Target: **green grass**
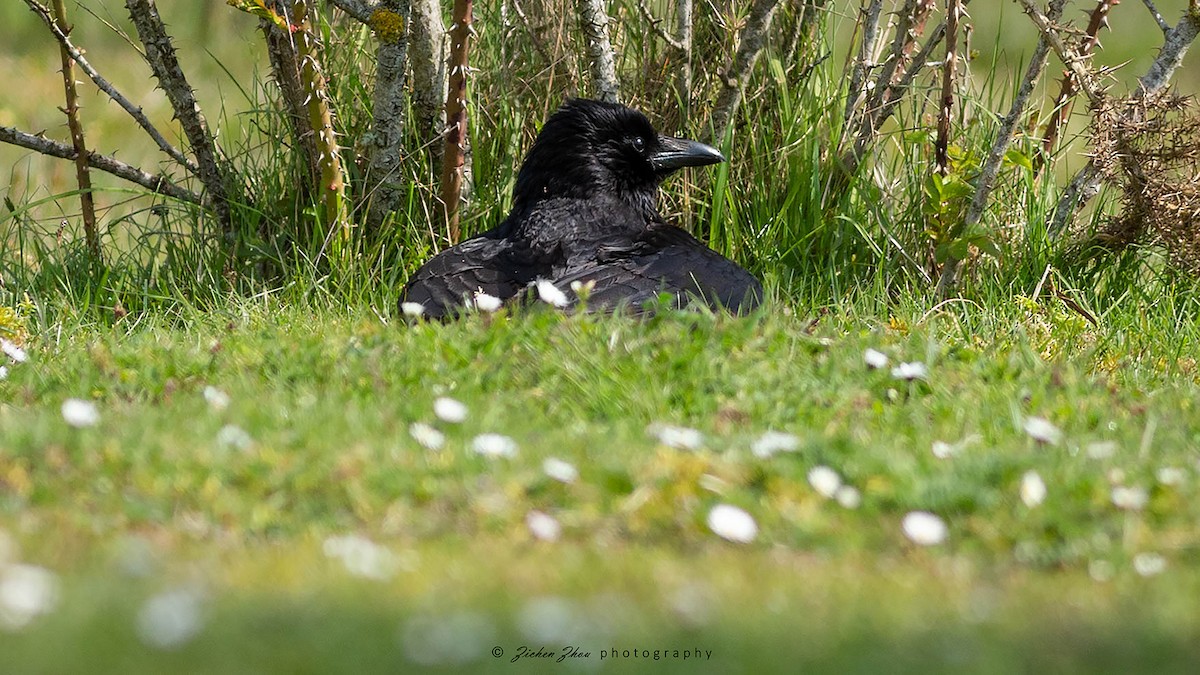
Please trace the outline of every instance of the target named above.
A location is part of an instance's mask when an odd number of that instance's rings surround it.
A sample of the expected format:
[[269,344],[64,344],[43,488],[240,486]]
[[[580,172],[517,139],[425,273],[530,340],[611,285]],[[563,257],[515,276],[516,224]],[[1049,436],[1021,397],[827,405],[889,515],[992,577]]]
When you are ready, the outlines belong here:
[[[763,277],[771,302],[750,319],[669,312],[656,318],[561,316],[544,308],[438,325],[410,325],[394,315],[397,290],[412,269],[444,244],[431,224],[433,177],[419,158],[405,164],[407,194],[392,228],[338,263],[317,259],[323,238],[297,188],[301,172],[272,92],[255,74],[263,56],[251,19],[231,9],[162,4],[202,103],[244,188],[235,209],[239,247],[230,266],[199,212],[100,184],[106,266],[92,265],[81,247],[71,165],[0,149],[9,176],[0,223],[0,336],[22,342],[31,356],[0,380],[0,672],[399,672],[415,668],[561,672],[567,664],[511,660],[523,646],[560,653],[568,643],[590,653],[586,667],[644,671],[1188,671],[1200,657],[1200,425],[1195,420],[1200,394],[1200,292],[1152,246],[1091,258],[1045,236],[1044,223],[1082,139],[1069,141],[1043,178],[1006,165],[984,221],[1001,254],[972,260],[960,298],[941,304],[931,297],[935,235],[924,192],[930,170],[931,70],[843,197],[828,201],[829,149],[840,133],[847,31],[856,15],[839,2],[814,50],[833,55],[807,76],[770,44],[723,150],[731,162],[667,181],[663,211]],[[474,191],[463,229],[485,230],[505,214],[517,163],[549,109],[587,87],[574,47],[543,24],[547,58],[499,26],[498,6],[476,3],[480,31],[472,82]],[[978,6],[974,79],[955,126],[956,168],[969,178],[1015,88],[1008,60],[1033,43],[1023,17]],[[20,97],[0,95],[0,123],[59,132],[54,48],[19,3],[0,9],[19,37],[0,50],[0,60],[27,80]],[[374,43],[366,31],[338,22],[328,28],[326,60],[353,185],[355,141],[368,132]],[[703,95],[681,122],[661,44],[634,30],[618,37],[626,95],[671,133],[702,137]],[[96,63],[165,125],[169,110],[123,40],[79,8],[75,35]],[[94,147],[153,169],[158,157],[112,105],[87,97],[83,113]],[[6,611],[21,590],[19,562],[50,570],[58,584],[58,603],[19,629]],[[1158,30],[1116,13],[1102,62],[1146,57]],[[720,503],[746,510],[759,533],[746,545],[720,539],[706,521]],[[717,72],[734,44],[705,13],[697,89]],[[361,578],[329,551],[346,535],[365,538],[358,555],[383,557],[384,579]],[[932,511],[949,526],[943,544],[918,546],[900,526],[911,511]],[[831,467],[862,501],[851,509],[816,492],[809,471]],[[702,448],[668,448],[650,430],[661,423],[699,430]],[[93,428],[69,427],[61,407],[71,397],[94,401],[101,419]],[[797,450],[758,458],[751,447],[768,430],[795,435]],[[472,449],[484,432],[512,437],[516,456],[488,459]],[[465,402],[470,414],[458,425],[436,420],[432,402],[442,395]],[[537,510],[562,526],[558,541],[537,541],[525,519]],[[419,421],[445,432],[441,450],[424,449],[409,431]],[[1032,417],[1061,429],[1060,444],[1040,444],[1024,430]],[[1032,471],[1046,484],[1045,502],[1026,505],[1020,485]],[[572,463],[580,478],[563,484],[544,472],[548,457]],[[928,378],[910,383],[892,377],[891,365],[924,362]],[[178,628],[178,643],[162,649],[138,625]],[[122,26],[120,2],[83,3]],[[654,651],[712,652],[705,661],[653,657]],[[1146,497],[1142,509],[1119,508],[1120,487]],[[1103,197],[1082,225],[1095,226],[1114,206]],[[865,350],[885,352],[889,368],[868,370]],[[648,657],[599,658],[611,649],[647,651]],[[205,399],[210,387],[230,398],[220,410]],[[935,442],[959,449],[950,459],[934,456]],[[419,131],[413,129],[409,156],[421,158]]]
[[[34,329],[28,362],[11,366],[0,397],[0,526],[18,543],[16,558],[62,575],[60,603],[21,632],[0,635],[0,650],[17,671],[388,672],[415,665],[428,625],[443,626],[475,669],[530,668],[489,655],[498,644],[511,656],[519,646],[713,650],[711,663],[608,661],[619,669],[723,670],[733,664],[861,670],[1177,669],[1196,659],[1199,529],[1196,343],[1193,300],[1146,311],[1131,302],[1110,307],[1095,329],[1057,300],[994,305],[898,306],[880,315],[870,303],[844,303],[816,322],[772,312],[745,320],[680,313],[650,319],[563,317],[544,309],[435,326],[385,322],[367,306],[342,310],[270,301],[233,301],[223,310],[99,326],[77,317]],[[155,650],[137,637],[137,614],[149,597],[176,588],[200,589],[203,624],[198,636],[173,650]],[[400,569],[383,581],[356,578],[322,550],[325,539],[354,532],[394,552]],[[747,546],[724,541],[707,529],[706,514],[718,503],[735,504],[755,517],[760,535]],[[899,523],[914,509],[935,512],[950,526],[946,543],[924,549],[906,540]],[[816,493],[805,476],[824,464],[861,492],[862,505],[850,510]],[[928,379],[908,384],[863,364],[866,348],[928,365]],[[693,427],[705,435],[700,450],[670,449],[646,430],[654,422]],[[487,431],[509,435],[519,445],[516,457],[491,459],[472,452],[472,438]],[[59,408],[71,396],[96,401],[101,421],[92,428],[69,428]],[[768,429],[796,434],[800,449],[763,459],[749,448]],[[532,509],[552,514],[563,528],[558,542],[534,541],[524,520]],[[1040,445],[1022,429],[1029,416],[1047,418],[1064,432],[1060,445]],[[538,631],[527,618],[544,598],[564,599],[567,616]],[[455,397],[470,408],[462,424],[438,422],[431,406],[438,395]],[[1029,508],[1019,499],[1019,484],[1027,471],[1036,471],[1048,487],[1044,504]],[[425,450],[407,432],[412,422],[432,423],[447,435],[441,451]],[[1111,502],[1115,484],[1145,489],[1145,509],[1125,512]],[[561,484],[542,472],[548,456],[578,467],[578,482]],[[1162,555],[1166,571],[1144,579],[1133,564],[1140,554]],[[209,385],[229,394],[229,408],[215,410],[202,395]],[[253,439],[245,447],[217,440],[231,424]],[[931,444],[967,440],[957,455],[938,460]],[[1182,469],[1182,482],[1161,482],[1162,468]],[[1096,458],[1095,445],[1110,442],[1112,456]]]

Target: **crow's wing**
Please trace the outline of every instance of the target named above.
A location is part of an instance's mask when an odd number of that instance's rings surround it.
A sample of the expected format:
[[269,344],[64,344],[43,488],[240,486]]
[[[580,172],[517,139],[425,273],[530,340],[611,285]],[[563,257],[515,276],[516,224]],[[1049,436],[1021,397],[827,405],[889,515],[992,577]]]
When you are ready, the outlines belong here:
[[623,304],[637,310],[666,293],[675,307],[682,307],[693,301],[699,301],[713,308],[723,307],[737,314],[749,313],[759,305],[763,297],[762,285],[743,268],[712,250],[683,230],[669,225],[656,224],[634,240],[601,247],[596,258],[562,271],[553,280],[565,293],[575,281],[594,284],[587,296],[587,307],[591,310],[610,311]]
[[465,241],[436,255],[415,272],[402,292],[400,302],[421,303],[428,318],[444,318],[462,311],[477,291],[508,301],[531,282],[538,271],[531,258],[514,248],[510,241],[485,235]]

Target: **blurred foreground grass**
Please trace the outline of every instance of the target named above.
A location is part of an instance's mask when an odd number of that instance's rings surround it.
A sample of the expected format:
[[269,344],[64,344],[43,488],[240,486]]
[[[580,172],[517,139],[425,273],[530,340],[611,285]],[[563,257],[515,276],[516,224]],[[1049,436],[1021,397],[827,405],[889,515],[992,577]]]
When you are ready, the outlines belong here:
[[[1193,602],[1200,588],[1200,465],[1194,308],[1163,299],[1152,311],[1118,303],[1093,326],[1055,300],[880,309],[844,305],[815,322],[779,315],[742,320],[675,313],[639,323],[625,318],[565,317],[541,310],[443,325],[390,325],[368,307],[333,310],[240,300],[210,313],[149,316],[104,328],[67,316],[48,326],[31,316],[26,362],[12,363],[0,387],[0,517],[7,581],[0,581],[0,651],[10,672],[391,672],[418,667],[503,671],[562,670],[566,662],[511,660],[522,646],[558,653],[568,644],[591,654],[576,665],[677,672],[812,668],[867,671],[1184,671],[1200,657],[1200,620]],[[758,532],[747,545],[723,540],[707,522],[717,504],[734,505],[752,516]],[[901,521],[912,510],[935,513],[949,528],[943,542],[924,547],[906,536]],[[61,409],[69,397],[96,403],[95,426],[71,427]],[[452,397],[468,408],[462,422],[441,421],[433,412],[437,397]],[[512,456],[488,456],[479,437],[490,432],[516,443]],[[816,468],[828,467],[858,498],[831,497]],[[900,380],[890,370],[902,362],[925,364],[924,379]],[[646,650],[648,656],[599,660],[600,650]],[[867,368],[867,348],[888,356],[888,367]],[[711,661],[681,660],[688,650],[712,651]],[[1027,484],[1031,471],[1046,487],[1043,500]],[[652,659],[655,650],[681,650],[680,658]],[[774,451],[760,442],[767,431],[778,431]]]

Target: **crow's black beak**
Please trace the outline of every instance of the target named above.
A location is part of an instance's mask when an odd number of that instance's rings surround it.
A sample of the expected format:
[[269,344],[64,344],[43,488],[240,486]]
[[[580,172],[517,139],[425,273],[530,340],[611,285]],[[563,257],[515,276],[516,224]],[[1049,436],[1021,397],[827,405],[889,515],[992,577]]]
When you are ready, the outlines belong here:
[[719,151],[709,145],[686,139],[663,136],[659,138],[659,148],[650,158],[655,171],[660,174],[666,174],[684,167],[709,165],[726,161]]

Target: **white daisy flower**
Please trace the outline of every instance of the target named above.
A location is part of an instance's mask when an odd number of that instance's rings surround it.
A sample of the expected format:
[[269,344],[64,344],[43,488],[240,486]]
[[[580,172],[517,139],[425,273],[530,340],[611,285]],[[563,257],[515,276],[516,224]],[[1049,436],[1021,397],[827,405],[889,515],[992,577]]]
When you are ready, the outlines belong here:
[[409,427],[409,432],[411,437],[419,444],[429,450],[438,450],[442,448],[445,442],[445,435],[440,431],[428,424],[420,422],[414,422]]
[[920,379],[927,379],[928,371],[926,365],[920,362],[903,362],[892,369],[891,374],[893,378],[909,381]]
[[1147,505],[1149,497],[1145,489],[1137,487],[1130,487],[1119,485],[1112,488],[1111,495],[1111,501],[1118,509],[1135,511],[1143,509]]
[[63,402],[61,409],[61,413],[65,421],[71,426],[78,428],[90,427],[96,425],[99,421],[99,411],[93,402],[81,399],[71,398]]
[[253,444],[253,440],[249,433],[240,427],[232,424],[229,424],[222,427],[217,434],[217,442],[220,446],[240,450],[246,450]]
[[229,406],[231,398],[223,391],[212,386],[206,386],[203,391],[203,397],[213,410],[220,411],[225,409]]
[[1061,430],[1044,418],[1036,417],[1030,417],[1025,420],[1023,427],[1025,432],[1036,441],[1043,444],[1056,445],[1061,441],[1062,435]]
[[796,436],[789,433],[773,431],[767,431],[754,441],[751,447],[752,454],[759,458],[765,459],[781,452],[794,452],[800,448],[800,439]]
[[495,312],[501,308],[503,303],[501,299],[480,291],[474,292],[473,301],[474,307],[481,311],[490,313]]
[[1023,474],[1020,485],[1020,497],[1022,501],[1027,507],[1032,508],[1040,505],[1045,499],[1047,492],[1047,487],[1043,480],[1037,472],[1031,470]]
[[861,504],[861,494],[858,489],[847,485],[842,485],[836,491],[834,497],[837,502],[843,507],[847,509],[857,509]]
[[659,442],[666,446],[678,449],[695,450],[702,446],[704,441],[703,433],[695,429],[657,423],[651,425],[648,429],[649,433],[655,436]]
[[538,540],[550,542],[557,541],[561,535],[561,526],[557,520],[552,516],[544,512],[535,510],[528,513],[525,519],[525,523],[532,536]]
[[816,466],[808,472],[807,478],[809,483],[818,494],[827,499],[833,498],[842,484],[839,474],[833,469],[827,466]]
[[543,279],[538,279],[535,283],[540,300],[556,308],[564,308],[569,305],[569,301],[567,297],[553,282]]
[[868,368],[873,369],[880,369],[886,367],[889,361],[888,357],[883,353],[874,349],[868,348],[864,353],[864,360]]
[[416,319],[424,315],[425,311],[423,303],[406,301],[401,303],[400,307],[403,315],[409,318]]
[[942,543],[948,537],[948,528],[945,522],[939,517],[931,513],[922,511],[916,511],[907,513],[902,522],[902,529],[904,533],[913,543],[923,546],[930,546]]
[[23,363],[27,361],[28,355],[24,349],[12,342],[4,338],[0,338],[0,350],[15,363]]
[[0,629],[15,631],[23,628],[38,616],[51,612],[59,602],[59,581],[57,575],[46,569],[38,566],[25,564],[7,564],[0,567]]
[[203,598],[198,590],[183,588],[163,592],[148,599],[137,614],[137,631],[139,636],[147,645],[164,650],[172,650],[182,646],[194,638],[203,629]]
[[960,449],[957,445],[941,441],[933,441],[931,450],[933,455],[939,459],[947,459],[956,454]]
[[1102,441],[1088,444],[1086,452],[1089,459],[1098,460],[1108,459],[1113,456],[1118,448],[1118,444],[1113,441]]
[[555,458],[547,458],[543,463],[543,470],[546,475],[552,479],[567,484],[573,483],[579,478],[579,473],[576,467],[572,464],[563,460]]
[[347,571],[355,576],[381,581],[389,579],[399,571],[402,565],[401,559],[389,549],[359,535],[352,534],[341,536],[330,536],[323,541],[323,553],[329,558],[340,560]]
[[476,436],[473,440],[472,445],[475,452],[488,457],[514,457],[517,453],[517,443],[511,438],[497,433],[486,433]]
[[1173,486],[1181,485],[1186,480],[1186,471],[1178,467],[1162,467],[1157,470],[1156,475],[1158,482],[1164,485]]
[[440,419],[445,422],[452,423],[461,423],[467,418],[468,410],[467,406],[458,400],[448,397],[438,397],[434,403],[434,414]]
[[1165,571],[1167,564],[1166,559],[1159,554],[1150,552],[1136,554],[1133,561],[1133,566],[1137,574],[1144,577],[1148,577],[1158,575]]
[[737,543],[750,543],[757,537],[758,527],[752,516],[741,508],[726,504],[719,504],[711,509],[707,518],[707,525],[713,533],[729,541]]

